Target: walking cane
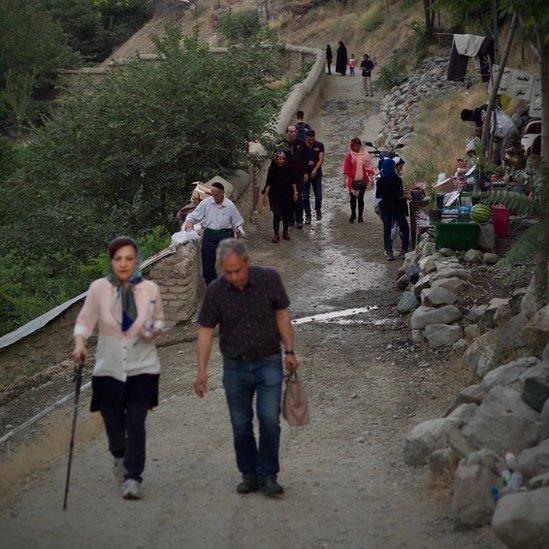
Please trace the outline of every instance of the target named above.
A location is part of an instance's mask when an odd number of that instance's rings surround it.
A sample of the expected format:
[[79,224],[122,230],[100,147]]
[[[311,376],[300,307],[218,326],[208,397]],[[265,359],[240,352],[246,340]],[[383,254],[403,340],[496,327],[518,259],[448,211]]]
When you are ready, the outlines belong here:
[[74,445],[76,424],[80,392],[82,380],[82,373],[84,362],[85,361],[81,360],[77,363],[74,374],[75,388],[74,413],[72,422],[68,462],[66,479],[64,495],[63,510],[67,510],[67,502],[71,471],[72,460]]

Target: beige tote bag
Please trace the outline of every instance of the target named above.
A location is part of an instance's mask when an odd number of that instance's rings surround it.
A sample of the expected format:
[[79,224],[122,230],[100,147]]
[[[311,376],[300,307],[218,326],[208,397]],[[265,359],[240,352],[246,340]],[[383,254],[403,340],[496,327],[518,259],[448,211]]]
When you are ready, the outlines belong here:
[[298,377],[297,372],[294,371],[285,376],[286,385],[283,400],[283,416],[290,426],[303,426],[309,424],[309,415],[307,399],[301,380]]

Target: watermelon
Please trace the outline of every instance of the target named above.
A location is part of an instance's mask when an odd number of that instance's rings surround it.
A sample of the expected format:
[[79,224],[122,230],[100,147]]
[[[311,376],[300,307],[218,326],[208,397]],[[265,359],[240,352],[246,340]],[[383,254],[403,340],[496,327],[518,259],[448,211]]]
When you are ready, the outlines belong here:
[[491,220],[491,209],[487,205],[481,204],[474,204],[471,209],[470,216],[471,220],[477,222],[481,224],[486,223]]

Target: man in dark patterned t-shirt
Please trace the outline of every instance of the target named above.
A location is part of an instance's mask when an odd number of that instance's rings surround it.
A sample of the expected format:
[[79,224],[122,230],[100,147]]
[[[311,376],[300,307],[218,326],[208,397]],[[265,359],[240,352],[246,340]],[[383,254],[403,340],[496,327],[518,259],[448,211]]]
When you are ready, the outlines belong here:
[[[202,398],[207,390],[207,377],[206,370],[211,350],[215,327],[219,325],[220,349],[223,356],[223,380],[233,431],[237,465],[244,479],[237,487],[238,493],[249,493],[260,489],[268,496],[281,495],[284,489],[276,481],[279,470],[280,408],[283,374],[280,340],[284,343],[286,368],[294,371],[299,365],[293,350],[293,331],[288,307],[289,300],[279,275],[274,269],[250,266],[249,256],[243,243],[233,238],[221,241],[217,254],[224,274],[209,285],[199,314],[198,359],[198,372],[194,386],[196,394]],[[252,404],[254,393],[257,393],[257,415],[259,423],[259,444],[256,443],[252,425],[253,413]]]

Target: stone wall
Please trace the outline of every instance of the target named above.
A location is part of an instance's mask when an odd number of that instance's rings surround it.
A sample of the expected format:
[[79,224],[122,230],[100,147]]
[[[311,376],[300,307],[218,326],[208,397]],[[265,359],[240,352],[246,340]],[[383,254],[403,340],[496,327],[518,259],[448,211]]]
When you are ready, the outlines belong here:
[[[154,264],[146,275],[160,286],[168,326],[190,321],[195,313],[204,289],[201,273],[200,244],[179,247],[174,253],[165,257]],[[70,356],[72,345],[72,331],[76,317],[82,305],[82,301],[78,301],[44,327],[0,350],[0,368],[5,370],[20,369],[23,364],[35,364],[43,367],[60,362]],[[285,128],[294,118],[296,110],[303,109],[309,116],[314,112],[320,103],[325,82],[324,65],[324,55],[322,51],[291,46],[287,46],[288,53],[302,59],[308,57],[316,60],[305,81],[295,86],[281,109],[277,122],[278,131],[283,132]],[[250,221],[259,203],[259,190],[263,187],[270,161],[266,159],[260,167],[250,167],[248,171],[239,170],[229,180],[234,190],[233,199],[244,218]]]

